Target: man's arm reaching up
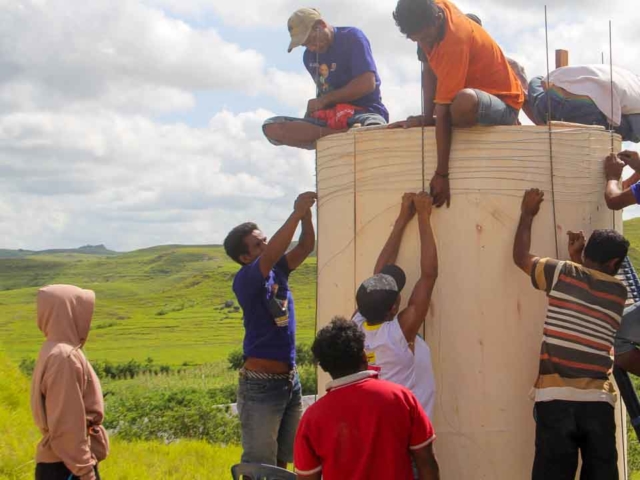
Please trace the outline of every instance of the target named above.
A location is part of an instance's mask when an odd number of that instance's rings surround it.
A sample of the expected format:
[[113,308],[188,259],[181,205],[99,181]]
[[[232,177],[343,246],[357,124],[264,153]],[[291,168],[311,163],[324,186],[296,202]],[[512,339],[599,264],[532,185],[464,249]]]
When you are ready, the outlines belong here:
[[315,247],[315,233],[312,218],[312,213],[310,208],[301,221],[301,226],[302,228],[298,243],[291,251],[286,254],[287,263],[290,271],[292,271],[299,267],[304,261],[313,251]]
[[396,261],[404,231],[415,214],[415,208],[413,203],[416,193],[405,193],[402,198],[401,208],[392,230],[383,248],[380,253],[374,268],[374,274],[380,273],[383,267],[389,264],[394,264]]
[[531,234],[533,219],[538,213],[541,205],[544,199],[544,193],[536,188],[525,191],[521,206],[521,215],[514,241],[513,252],[513,259],[515,264],[526,273],[530,274],[534,262],[537,257],[530,253],[531,241]]
[[408,343],[412,345],[425,320],[430,304],[432,294],[438,273],[438,266],[437,249],[430,219],[432,208],[432,199],[427,193],[423,192],[414,196],[414,204],[418,220],[421,248],[420,264],[421,268],[421,275],[413,290],[407,306],[399,315],[399,324]]
[[264,251],[259,259],[259,264],[261,273],[265,278],[274,266],[285,253],[291,242],[297,228],[298,223],[302,220],[314,204],[317,197],[315,192],[307,192],[299,195],[294,204],[294,210],[284,224],[274,235],[268,243]]
[[637,173],[640,168],[640,159],[637,152],[625,151],[617,155],[613,154],[609,155],[605,161],[605,171],[606,179],[605,198],[608,208],[615,210],[620,210],[628,206],[636,204],[637,200],[631,187],[627,182],[623,183],[622,189],[620,181],[625,164],[631,166]]

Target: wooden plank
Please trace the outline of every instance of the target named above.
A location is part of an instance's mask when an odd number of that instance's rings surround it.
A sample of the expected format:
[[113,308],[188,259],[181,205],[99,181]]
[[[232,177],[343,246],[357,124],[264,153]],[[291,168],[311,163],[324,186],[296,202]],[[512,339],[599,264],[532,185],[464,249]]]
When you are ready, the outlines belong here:
[[[435,210],[433,220],[440,262],[439,275],[426,325],[426,340],[430,344],[437,386],[437,399],[434,418],[438,456],[444,478],[511,479],[528,478],[533,460],[535,431],[529,393],[536,376],[546,305],[545,295],[533,289],[529,279],[512,264],[511,251],[524,189],[537,186],[545,191],[546,199],[534,224],[532,249],[536,254],[556,257],[556,234],[561,258],[566,258],[566,230],[608,228],[614,225],[614,215],[603,206],[602,162],[610,147],[609,133],[576,125],[555,126],[552,132],[556,223],[553,214],[551,166],[548,127],[481,127],[455,130],[451,161],[452,208]],[[319,169],[336,164],[344,168],[343,184],[319,170],[320,213],[319,292],[319,327],[336,311],[348,317],[354,310],[355,289],[371,272],[375,261],[395,219],[403,190],[420,190],[422,165],[420,129],[403,131],[379,130],[337,135],[319,144]],[[407,273],[407,289],[414,284],[419,273],[418,232],[414,221],[407,229],[398,261]],[[436,165],[435,132],[427,127],[425,133],[425,182],[427,186]],[[356,249],[330,264],[328,259],[351,241]],[[619,459],[625,458],[624,425],[618,427]],[[330,194],[341,200],[326,202]],[[616,228],[622,227],[618,216]]]
[[555,51],[556,57],[556,69],[563,67],[565,67],[569,65],[569,52],[566,50],[559,49]]

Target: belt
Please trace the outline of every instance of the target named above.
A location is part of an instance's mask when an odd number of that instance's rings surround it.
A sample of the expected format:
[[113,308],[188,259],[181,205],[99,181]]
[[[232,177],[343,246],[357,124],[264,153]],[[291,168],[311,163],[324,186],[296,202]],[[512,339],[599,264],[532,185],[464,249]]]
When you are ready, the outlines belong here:
[[293,380],[298,372],[296,365],[287,373],[273,373],[261,372],[250,370],[243,368],[239,369],[239,377],[245,379],[252,379],[275,380],[286,380],[293,381]]

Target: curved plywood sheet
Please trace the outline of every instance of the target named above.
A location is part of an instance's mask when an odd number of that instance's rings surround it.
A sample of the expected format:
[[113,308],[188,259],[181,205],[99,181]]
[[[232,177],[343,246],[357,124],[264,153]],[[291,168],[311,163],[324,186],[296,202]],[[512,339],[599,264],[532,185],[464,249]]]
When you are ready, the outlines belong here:
[[[546,200],[535,223],[532,249],[536,254],[556,257],[556,238],[560,258],[567,258],[566,230],[583,229],[587,235],[596,228],[622,228],[621,218],[612,214],[604,205],[602,163],[610,149],[611,135],[599,129],[570,125],[553,127],[553,177],[551,171],[548,128],[537,127],[498,127],[455,130],[451,161],[452,208],[434,211],[433,217],[440,263],[438,280],[424,333],[432,351],[437,387],[437,401],[434,422],[438,438],[436,447],[443,478],[506,479],[529,479],[534,449],[533,404],[528,395],[536,376],[546,299],[513,264],[511,256],[513,238],[518,221],[522,192],[533,186],[545,190]],[[354,310],[355,289],[370,273],[397,215],[402,192],[422,190],[423,178],[427,187],[436,164],[436,148],[433,128],[402,130],[358,130],[325,138],[319,142],[317,159],[319,204],[318,279],[318,328],[327,324],[334,315],[350,316]],[[419,271],[418,231],[415,219],[406,231],[398,262],[407,272],[409,288],[416,281]],[[621,463],[624,459],[623,431],[619,428]],[[319,391],[323,391],[327,375],[319,374]],[[555,210],[552,198],[552,178],[555,191]]]

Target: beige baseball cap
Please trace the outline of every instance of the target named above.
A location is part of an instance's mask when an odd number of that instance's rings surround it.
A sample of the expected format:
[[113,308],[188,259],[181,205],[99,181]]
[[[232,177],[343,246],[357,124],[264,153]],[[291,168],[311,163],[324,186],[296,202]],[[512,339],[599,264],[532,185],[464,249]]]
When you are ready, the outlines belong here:
[[291,37],[291,41],[288,48],[289,53],[295,48],[302,45],[308,37],[315,22],[322,18],[320,13],[317,9],[311,8],[301,8],[294,12],[290,17],[288,21],[288,29]]

